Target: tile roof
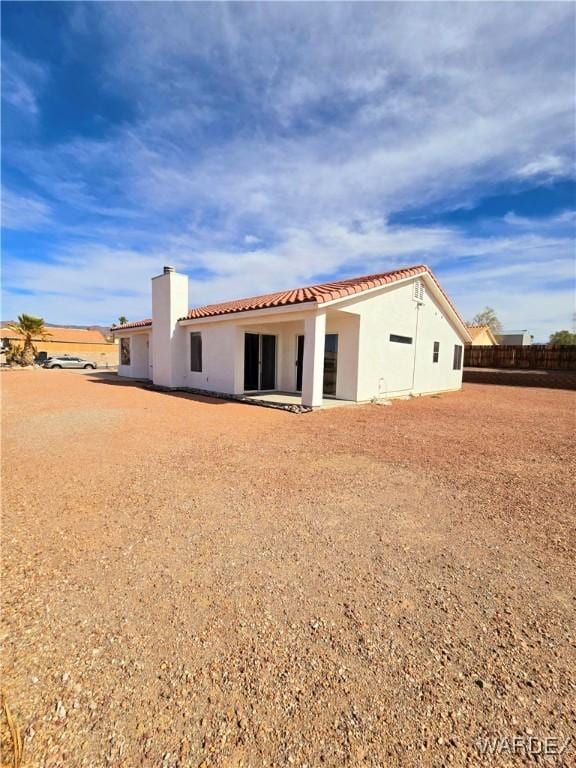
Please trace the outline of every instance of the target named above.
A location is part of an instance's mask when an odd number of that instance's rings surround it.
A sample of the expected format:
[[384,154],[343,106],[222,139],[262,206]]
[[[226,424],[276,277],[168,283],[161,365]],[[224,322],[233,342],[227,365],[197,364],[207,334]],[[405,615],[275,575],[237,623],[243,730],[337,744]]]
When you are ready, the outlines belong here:
[[[46,330],[47,334],[45,338],[34,336],[33,341],[76,343],[84,343],[88,344],[95,343],[104,344],[109,343],[101,331],[94,329],[86,329],[46,326]],[[0,329],[0,334],[5,338],[21,339],[23,336],[5,326]]]
[[[465,323],[427,265],[417,265],[387,272],[329,282],[246,298],[229,301],[190,309],[187,315],[179,320],[199,319],[256,310],[261,310],[308,303],[320,304],[358,294],[370,289],[393,283],[400,280],[426,273],[430,276],[453,310],[464,327]],[[124,329],[128,330],[152,325],[152,319],[145,319],[112,328],[114,332]]]
[[152,318],[147,318],[142,320],[130,322],[120,325],[113,326],[111,330],[113,332],[126,329],[126,330],[150,326],[152,325]]
[[353,295],[364,291],[429,271],[427,267],[422,265],[388,272],[307,286],[243,299],[239,299],[190,309],[186,318],[181,319],[194,319],[254,310],[266,309],[311,302],[319,304]]

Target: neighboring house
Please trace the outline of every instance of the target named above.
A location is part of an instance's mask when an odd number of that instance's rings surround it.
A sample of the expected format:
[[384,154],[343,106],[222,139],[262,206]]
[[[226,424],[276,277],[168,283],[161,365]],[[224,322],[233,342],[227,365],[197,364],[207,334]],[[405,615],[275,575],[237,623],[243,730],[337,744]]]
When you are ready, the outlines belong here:
[[418,266],[396,271],[328,283],[188,309],[188,278],[169,267],[152,280],[152,318],[111,329],[120,340],[119,375],[152,379],[155,385],[171,388],[188,388],[236,395],[269,392],[296,393],[303,406],[320,407],[325,397],[357,401],[460,389],[462,380],[463,345],[471,340],[466,326],[428,267]]
[[497,339],[488,325],[468,325],[467,328],[472,340],[471,343],[472,346],[489,346],[498,345]]
[[[32,340],[38,354],[45,352],[46,356],[67,354],[73,356],[81,357],[102,367],[118,365],[118,344],[114,341],[107,340],[100,330],[45,326],[48,334],[45,338],[36,338]],[[3,349],[8,341],[23,347],[23,336],[4,326],[0,330],[0,337]]]
[[527,346],[532,344],[534,336],[526,330],[514,330],[512,331],[504,331],[500,334],[496,335],[497,340],[500,345],[504,345]]

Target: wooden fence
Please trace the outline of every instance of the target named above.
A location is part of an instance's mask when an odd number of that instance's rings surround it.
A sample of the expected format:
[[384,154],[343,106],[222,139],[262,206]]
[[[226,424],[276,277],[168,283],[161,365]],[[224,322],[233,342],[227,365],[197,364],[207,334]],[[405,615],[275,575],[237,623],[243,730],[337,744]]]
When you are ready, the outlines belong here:
[[466,346],[464,356],[464,366],[478,368],[520,369],[543,370],[576,370],[576,345],[530,345],[526,346],[512,345],[499,345],[495,346]]

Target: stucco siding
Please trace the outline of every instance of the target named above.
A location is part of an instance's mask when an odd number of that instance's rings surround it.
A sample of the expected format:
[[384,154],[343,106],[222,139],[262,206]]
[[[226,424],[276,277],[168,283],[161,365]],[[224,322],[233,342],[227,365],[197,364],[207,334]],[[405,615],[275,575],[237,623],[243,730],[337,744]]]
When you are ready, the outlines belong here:
[[118,347],[122,345],[121,338],[128,339],[130,346],[130,365],[124,365],[119,362],[118,369],[118,374],[125,377],[146,379],[151,377],[151,332],[141,331],[139,332],[125,333],[118,341]]
[[131,355],[131,359],[132,375],[138,378],[148,378],[149,374],[149,334],[137,334],[132,338]]
[[[464,344],[452,323],[446,318],[437,302],[430,292],[425,290],[424,302],[420,304],[413,299],[413,280],[401,285],[393,286],[359,301],[352,302],[346,306],[348,311],[358,313],[360,319],[357,400],[363,401],[378,397],[388,397],[456,389],[461,386],[462,371],[454,371],[452,367],[454,344]],[[433,341],[440,342],[439,363],[433,363]],[[413,343],[407,344],[389,340],[391,335],[410,338]]]
[[[306,399],[321,397],[322,378],[323,334],[338,334],[338,348],[336,382],[336,398],[354,401],[366,401],[376,397],[392,397],[410,394],[421,394],[459,389],[462,381],[462,370],[453,369],[454,345],[464,346],[464,338],[468,339],[451,310],[446,314],[446,302],[436,285],[429,285],[423,280],[424,294],[419,302],[414,299],[414,279],[388,286],[323,307],[314,305],[302,310],[248,312],[227,317],[178,322],[185,300],[185,285],[169,273],[154,279],[154,331],[128,333],[131,339],[131,364],[118,368],[121,375],[144,378],[146,369],[152,377],[151,366],[162,368],[153,372],[153,382],[169,386],[236,394],[244,393],[244,345],[246,332],[276,336],[275,390],[296,392],[298,335],[305,335],[305,349],[314,349],[314,366],[318,366],[318,374],[312,380],[314,393],[304,392]],[[200,334],[202,342],[202,370],[191,371],[191,333]],[[167,348],[153,352],[152,346],[155,336],[157,343]],[[311,375],[304,352],[303,375]],[[434,360],[434,343],[438,344],[438,361]]]
[[332,310],[327,313],[326,334],[338,334],[338,351],[336,381],[336,398],[356,401],[357,397],[358,381],[358,353],[360,326],[360,319],[359,315]]
[[277,329],[277,341],[278,347],[277,356],[278,360],[277,367],[277,376],[278,388],[283,391],[296,392],[296,368],[298,336],[304,334],[303,324],[300,322],[290,322]]
[[[244,333],[268,334],[276,336],[276,389],[291,392],[296,391],[297,337],[304,334],[304,313],[300,313],[297,320],[270,323],[256,322],[240,324],[236,318],[220,322],[196,323],[182,327],[179,332],[186,334],[179,362],[181,369],[179,375],[182,386],[235,394],[244,393]],[[346,399],[355,399],[357,383],[357,345],[359,322],[357,317],[334,312],[328,314],[326,332],[339,334],[339,352],[337,376],[337,396]],[[190,372],[190,335],[193,331],[202,335],[202,372]]]
[[153,317],[152,334],[152,352],[153,380],[155,384],[172,388],[182,385],[183,358],[184,353],[185,339],[184,329],[178,323],[179,319],[185,316],[188,310],[188,278],[184,275],[174,272],[173,268],[166,267],[163,274],[152,279],[152,313]]
[[[184,338],[183,349],[179,359],[181,384],[191,388],[235,394],[235,363],[237,327],[230,323],[212,323],[210,324],[195,324],[191,326],[184,326],[180,330]],[[190,333],[200,333],[202,341],[202,372],[190,371],[191,356]]]
[[[433,297],[428,293],[420,310],[418,334],[416,341],[416,361],[413,394],[423,394],[458,389],[462,386],[464,340],[447,319]],[[455,345],[462,346],[461,363],[460,369],[454,370],[453,366]],[[438,362],[433,361],[434,341],[439,343]]]

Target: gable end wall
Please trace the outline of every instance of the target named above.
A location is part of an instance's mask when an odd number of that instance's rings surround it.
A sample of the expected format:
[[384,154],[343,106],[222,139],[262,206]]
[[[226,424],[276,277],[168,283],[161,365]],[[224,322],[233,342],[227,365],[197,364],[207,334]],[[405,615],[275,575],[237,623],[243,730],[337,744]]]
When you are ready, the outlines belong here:
[[[357,400],[364,401],[377,397],[400,396],[410,394],[421,394],[459,389],[462,382],[462,371],[453,371],[453,358],[454,344],[464,346],[464,341],[426,285],[424,303],[420,305],[413,300],[413,280],[398,286],[391,286],[379,294],[367,297],[347,306],[345,310],[360,315],[359,358]],[[413,341],[410,345],[390,341],[390,334],[411,337]],[[433,341],[440,342],[439,363],[433,363]]]

